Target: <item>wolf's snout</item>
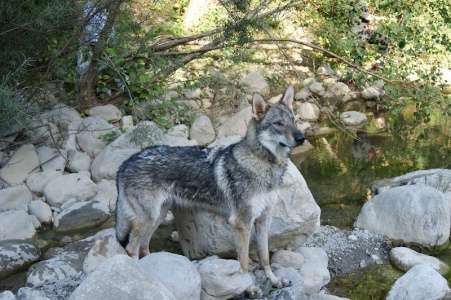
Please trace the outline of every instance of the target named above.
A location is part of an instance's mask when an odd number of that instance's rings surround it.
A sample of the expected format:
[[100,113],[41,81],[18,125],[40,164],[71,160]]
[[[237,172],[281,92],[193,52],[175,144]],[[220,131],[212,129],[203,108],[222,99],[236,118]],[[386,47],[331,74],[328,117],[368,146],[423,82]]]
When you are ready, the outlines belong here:
[[294,139],[297,145],[298,146],[304,145],[303,144],[305,140],[305,136],[302,133],[298,132],[294,133]]

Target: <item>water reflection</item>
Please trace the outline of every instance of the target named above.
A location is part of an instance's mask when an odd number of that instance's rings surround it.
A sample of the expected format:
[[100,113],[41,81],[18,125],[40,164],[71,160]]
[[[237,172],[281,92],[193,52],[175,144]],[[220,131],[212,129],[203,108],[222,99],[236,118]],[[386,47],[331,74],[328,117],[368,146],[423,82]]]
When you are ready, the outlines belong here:
[[[360,206],[367,200],[368,192],[372,182],[376,180],[398,176],[416,170],[438,168],[451,168],[451,120],[439,119],[435,123],[422,126],[396,136],[388,133],[370,134],[363,132],[354,133],[355,139],[348,133],[340,131],[331,135],[322,137],[308,138],[313,147],[302,160],[294,156],[293,160],[305,178],[309,187],[317,202],[322,208],[332,205],[355,205]],[[397,127],[397,121],[393,119],[393,124]]]

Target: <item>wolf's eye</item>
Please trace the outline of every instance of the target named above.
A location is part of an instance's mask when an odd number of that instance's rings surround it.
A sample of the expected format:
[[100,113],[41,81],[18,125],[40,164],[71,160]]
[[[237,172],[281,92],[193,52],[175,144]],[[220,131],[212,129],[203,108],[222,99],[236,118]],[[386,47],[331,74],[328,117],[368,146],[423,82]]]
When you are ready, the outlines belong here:
[[282,121],[278,121],[274,123],[275,125],[280,126],[284,126],[284,123]]

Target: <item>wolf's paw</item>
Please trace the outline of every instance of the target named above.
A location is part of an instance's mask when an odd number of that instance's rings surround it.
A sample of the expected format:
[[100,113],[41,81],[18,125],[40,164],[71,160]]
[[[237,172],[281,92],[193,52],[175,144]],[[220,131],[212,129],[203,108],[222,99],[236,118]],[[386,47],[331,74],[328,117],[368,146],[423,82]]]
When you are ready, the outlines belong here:
[[282,277],[278,277],[274,282],[271,282],[273,287],[275,288],[279,288],[288,287],[292,285],[291,281],[287,280],[288,279]]
[[260,287],[259,287],[255,285],[251,285],[250,287],[246,289],[246,294],[249,298],[254,299],[260,299],[263,297],[263,293]]

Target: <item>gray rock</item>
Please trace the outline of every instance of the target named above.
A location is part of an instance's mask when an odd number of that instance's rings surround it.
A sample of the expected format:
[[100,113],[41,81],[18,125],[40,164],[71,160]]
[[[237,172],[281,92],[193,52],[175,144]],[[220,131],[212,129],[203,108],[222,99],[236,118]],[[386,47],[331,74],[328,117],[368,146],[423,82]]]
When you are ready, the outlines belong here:
[[274,252],[271,258],[271,263],[276,263],[283,267],[291,267],[295,269],[300,269],[301,267],[304,263],[304,257],[299,253],[287,250],[276,250],[278,251]]
[[217,139],[221,139],[225,137],[232,136],[245,136],[247,129],[247,125],[252,117],[252,107],[248,106],[240,111],[218,128]]
[[43,291],[35,290],[31,288],[27,287],[23,287],[19,289],[17,293],[17,300],[50,300],[50,298],[46,297],[44,292]]
[[129,115],[125,116],[124,115],[121,119],[120,125],[122,129],[128,129],[133,127],[134,125],[133,121],[133,117]]
[[44,186],[48,183],[47,182],[56,177],[61,176],[62,172],[61,171],[57,171],[50,169],[49,169],[42,172],[34,173],[31,174],[27,177],[26,182],[27,187],[33,192],[43,193]]
[[103,203],[94,201],[86,201],[84,202],[78,202],[72,205],[61,212],[54,220],[54,226],[57,232],[67,232],[84,229],[91,228],[102,224],[108,219],[109,215],[109,209],[107,205]]
[[72,149],[73,150],[78,150],[79,148],[77,141],[76,136],[79,132],[79,127],[81,123],[81,119],[78,121],[74,121],[69,124],[68,123],[67,130],[63,133],[66,135],[62,144],[62,148],[68,150]]
[[39,199],[32,201],[28,204],[28,213],[36,217],[40,223],[50,223],[52,220],[52,211],[49,205],[43,201]]
[[43,189],[43,193],[46,198],[47,202],[52,206],[60,207],[63,203],[72,198],[79,200],[84,200],[89,199],[96,194],[97,186],[89,177],[89,172],[81,172],[79,173],[74,173],[65,175],[61,175],[53,178],[49,180]]
[[252,72],[248,74],[240,81],[240,85],[244,85],[248,87],[248,93],[252,94],[254,93],[258,93],[264,96],[268,95],[270,92],[270,88],[268,84],[262,75],[258,72]]
[[192,90],[186,90],[182,92],[183,97],[189,100],[195,99],[199,99],[201,96],[201,89],[199,88]]
[[78,144],[81,149],[89,154],[94,155],[96,154],[106,147],[108,145],[102,140],[101,136],[106,134],[110,134],[114,131],[116,131],[115,127],[104,120],[96,117],[88,117],[81,122],[78,128],[79,132],[76,137]]
[[317,69],[316,73],[319,75],[328,76],[328,77],[332,77],[336,76],[336,72],[329,67],[324,65],[322,65]]
[[324,286],[330,282],[330,274],[328,269],[315,261],[306,261],[301,267],[299,273],[304,282],[304,287],[306,295],[311,295],[319,292],[322,288]]
[[362,92],[362,98],[366,100],[371,100],[379,98],[381,95],[377,88],[373,87],[366,87],[368,88],[364,88]]
[[367,121],[367,118],[365,114],[355,111],[345,111],[347,112],[343,112],[340,116],[340,119],[343,123],[344,125],[351,126],[360,126],[364,125]]
[[296,249],[296,252],[300,253],[303,257],[306,263],[307,262],[315,262],[317,265],[327,269],[328,265],[328,256],[325,250],[321,248],[315,247],[300,247]]
[[305,79],[304,79],[302,83],[303,86],[306,87],[307,87],[316,82],[316,80],[314,78],[310,77]]
[[32,265],[28,271],[27,278],[27,286],[35,287],[40,287],[61,280],[69,278],[78,276],[81,271],[80,264],[80,256],[75,252],[67,252],[58,255],[58,256],[45,260],[44,260]]
[[288,300],[302,300],[306,299],[304,288],[304,284],[302,279],[298,272],[293,268],[287,267],[289,268],[280,268],[274,271],[275,276],[279,277],[283,277],[291,282],[291,286],[286,288],[279,289],[275,289],[274,291],[269,294],[269,299]]
[[50,122],[58,126],[62,130],[67,130],[70,123],[75,121],[76,122],[81,122],[82,120],[79,113],[75,109],[70,107],[63,104],[58,104],[52,108],[52,110],[46,112],[41,115],[42,118],[46,118]]
[[426,247],[430,246],[441,245],[448,241],[450,233],[450,206],[443,193],[431,187],[418,185],[403,186],[397,187],[381,193],[365,203],[354,225],[356,227],[363,228],[373,232],[385,235],[390,238],[409,242],[417,243]]
[[176,300],[175,296],[161,283],[157,280],[143,271],[138,266],[137,261],[125,255],[116,255],[106,261],[89,275],[75,290],[68,299],[71,300],[87,300],[98,299],[121,300],[133,300],[137,299],[148,300]]
[[36,149],[36,150],[41,166],[42,170],[54,170],[63,173],[65,168],[67,155],[65,150],[59,150],[47,147],[40,147]]
[[35,216],[30,216],[26,211],[11,210],[13,211],[0,212],[0,240],[19,239],[29,239],[33,237],[36,233],[36,229],[41,225]]
[[345,298],[332,295],[328,294],[321,293],[317,293],[317,294],[310,295],[309,300],[349,300],[349,298]]
[[138,263],[140,268],[147,273],[151,275],[171,290],[177,299],[192,300],[196,300],[200,299],[201,287],[201,278],[196,266],[184,256],[179,255],[166,252],[159,252],[155,253],[152,253],[142,258]]
[[320,110],[318,106],[315,104],[307,102],[302,102],[304,103],[296,103],[296,113],[300,118],[303,121],[315,121],[319,118],[320,114]]
[[28,205],[32,199],[32,194],[28,188],[24,185],[19,185],[11,187],[0,190],[0,212],[11,210],[21,210],[28,211]]
[[67,156],[68,162],[67,166],[68,170],[75,173],[83,171],[89,171],[91,162],[90,156],[86,154],[73,149],[71,149],[67,151]]
[[14,294],[10,291],[5,291],[0,293],[0,300],[16,300],[16,298]]
[[299,91],[299,92],[295,94],[295,100],[306,101],[311,98],[311,94],[309,89],[308,88],[304,88]]
[[212,125],[211,120],[205,115],[200,115],[194,122],[191,127],[190,132],[190,138],[196,140],[199,145],[206,145],[214,141],[215,137],[215,132]]
[[0,280],[5,278],[17,272],[26,268],[35,261],[39,259],[41,253],[39,247],[33,243],[23,240],[12,239],[8,240],[0,240]]
[[24,182],[30,173],[39,171],[39,160],[35,150],[35,147],[31,144],[26,144],[17,149],[11,157],[6,163],[0,170],[0,179],[10,184],[19,184]]
[[89,109],[89,115],[95,117],[100,118],[108,122],[116,122],[121,120],[122,116],[122,114],[120,110],[115,106],[111,104],[107,104],[109,105],[100,106],[96,106]]
[[87,274],[91,273],[93,271],[105,261],[109,258],[114,256],[118,254],[122,254],[127,255],[124,249],[118,242],[116,238],[114,229],[107,229],[103,231],[98,233],[99,236],[91,247],[86,256],[83,263],[83,272]]
[[421,264],[415,266],[408,271],[394,283],[390,290],[386,300],[397,300],[401,299],[408,300],[420,300],[441,299],[450,290],[445,279],[431,267],[425,264]]
[[315,82],[308,86],[308,87],[311,92],[320,96],[323,97],[326,95],[326,92],[324,87],[322,83],[318,82]]
[[[315,232],[319,227],[319,220],[320,210],[307,186],[303,177],[294,164],[289,162],[287,171],[283,177],[283,183],[279,199],[280,202],[275,206],[272,215],[272,222],[269,232],[269,239],[270,249],[278,248],[282,248],[293,239],[303,237],[305,238]],[[173,211],[175,217],[181,245],[185,256],[191,259],[199,259],[212,254],[223,256],[227,256],[236,255],[236,249],[234,235],[234,231],[225,219],[212,213],[201,211],[202,212],[185,210],[180,211],[176,210]],[[256,243],[255,236],[252,235],[250,249],[251,253],[256,253]]]
[[186,138],[186,140],[189,136],[189,127],[183,124],[179,124],[169,129],[167,134],[171,136],[178,137]]
[[351,93],[351,91],[348,86],[344,83],[340,82],[336,82],[329,84],[327,88],[327,92],[331,95],[330,101],[334,103],[339,103],[343,102],[343,98],[347,95]]
[[404,247],[396,247],[391,249],[390,254],[390,258],[393,264],[400,269],[404,271],[408,271],[413,267],[420,264],[427,264],[440,274],[445,276],[450,270],[450,266],[444,262],[435,257],[422,254],[408,248]]
[[114,180],[110,180],[102,179],[97,185],[97,194],[90,200],[101,202],[107,205],[108,206],[110,211],[112,212],[115,210],[117,198],[117,192],[116,181]]
[[238,261],[232,260],[219,259],[218,257],[208,257],[198,262],[197,267],[201,277],[201,294],[200,299],[207,300],[219,299],[224,300],[232,298],[241,294],[249,287],[253,284],[252,277],[247,273],[243,272]]

